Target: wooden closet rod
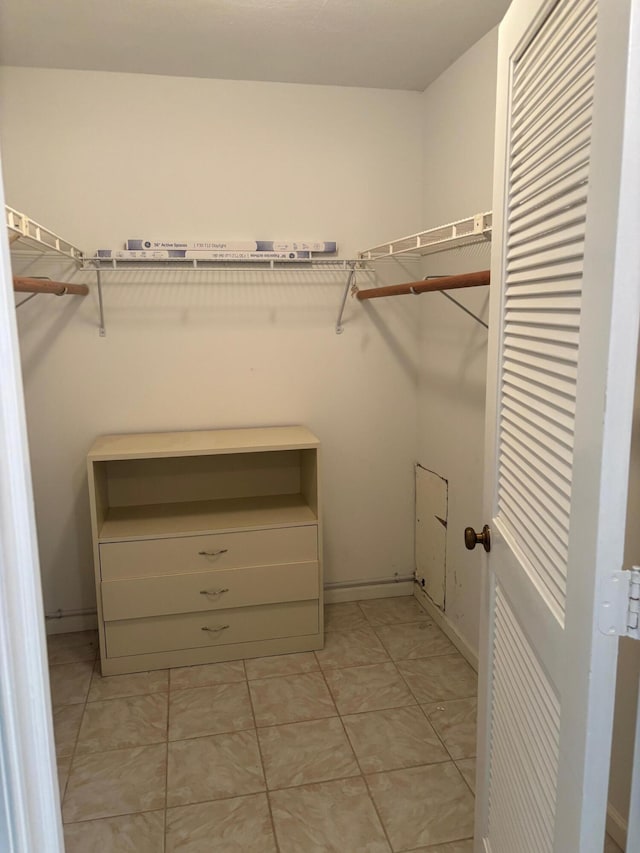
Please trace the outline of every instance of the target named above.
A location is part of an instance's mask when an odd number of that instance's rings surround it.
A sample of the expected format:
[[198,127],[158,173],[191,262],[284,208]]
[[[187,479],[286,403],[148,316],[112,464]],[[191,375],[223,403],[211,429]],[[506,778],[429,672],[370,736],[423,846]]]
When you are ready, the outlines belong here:
[[41,293],[45,293],[59,295],[86,295],[90,292],[87,285],[83,285],[66,284],[61,282],[18,276],[13,276],[14,292]]
[[390,296],[412,294],[470,287],[490,285],[490,270],[485,270],[478,272],[448,276],[435,279],[418,281],[397,285],[393,285],[361,290],[356,293],[358,300],[364,300]]

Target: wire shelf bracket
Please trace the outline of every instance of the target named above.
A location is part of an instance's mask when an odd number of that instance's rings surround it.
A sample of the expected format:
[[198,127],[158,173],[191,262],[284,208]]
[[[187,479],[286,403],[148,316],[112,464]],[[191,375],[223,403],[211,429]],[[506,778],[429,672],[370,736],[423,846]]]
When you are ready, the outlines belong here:
[[488,211],[414,234],[377,245],[358,254],[361,260],[373,261],[395,257],[399,255],[412,255],[418,257],[442,251],[490,240],[492,231],[492,212]]

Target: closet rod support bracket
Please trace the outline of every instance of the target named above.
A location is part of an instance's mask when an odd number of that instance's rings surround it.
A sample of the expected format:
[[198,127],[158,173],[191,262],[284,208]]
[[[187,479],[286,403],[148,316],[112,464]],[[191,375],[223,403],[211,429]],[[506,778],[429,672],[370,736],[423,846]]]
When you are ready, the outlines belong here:
[[104,311],[102,287],[101,272],[100,268],[96,268],[96,278],[98,294],[99,310],[100,319],[99,332],[99,337],[106,337],[106,331]]
[[343,334],[344,328],[342,321],[347,299],[350,291],[353,295],[357,292],[356,279],[356,270],[354,264],[350,269],[346,283],[336,323],[335,332],[338,335]]

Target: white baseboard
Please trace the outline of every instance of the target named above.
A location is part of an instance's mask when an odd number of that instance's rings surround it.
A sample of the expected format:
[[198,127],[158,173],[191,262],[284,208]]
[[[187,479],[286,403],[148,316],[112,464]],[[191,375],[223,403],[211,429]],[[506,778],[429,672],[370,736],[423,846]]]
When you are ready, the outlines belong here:
[[62,616],[59,618],[50,618],[45,620],[46,635],[76,632],[84,630],[97,629],[97,614],[87,614],[85,615],[76,615]]
[[628,826],[627,822],[624,818],[611,803],[608,803],[607,810],[606,831],[616,843],[623,851],[626,849],[627,833]]
[[369,599],[404,596],[410,596],[413,592],[414,581],[401,581],[396,583],[379,583],[355,584],[351,586],[345,586],[324,588],[324,601],[328,604]]
[[442,611],[433,604],[420,585],[416,583],[414,593],[415,597],[431,618],[445,634],[476,672],[478,671],[478,658],[477,654],[462,636]]

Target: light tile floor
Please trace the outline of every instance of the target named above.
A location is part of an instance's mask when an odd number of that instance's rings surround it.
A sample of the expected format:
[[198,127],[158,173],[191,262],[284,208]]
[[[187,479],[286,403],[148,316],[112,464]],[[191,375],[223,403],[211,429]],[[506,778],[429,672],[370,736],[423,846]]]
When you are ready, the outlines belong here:
[[476,675],[412,597],[329,605],[326,609],[326,645],[322,651],[101,678],[95,631],[56,636],[49,639],[51,684],[66,853],[402,853],[472,853],[476,693]]

